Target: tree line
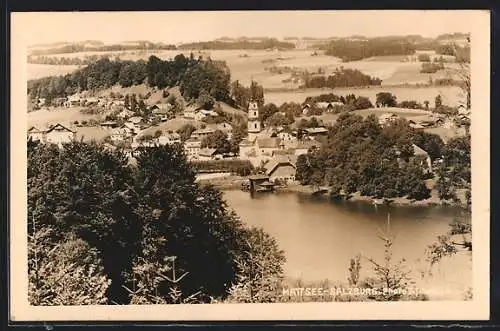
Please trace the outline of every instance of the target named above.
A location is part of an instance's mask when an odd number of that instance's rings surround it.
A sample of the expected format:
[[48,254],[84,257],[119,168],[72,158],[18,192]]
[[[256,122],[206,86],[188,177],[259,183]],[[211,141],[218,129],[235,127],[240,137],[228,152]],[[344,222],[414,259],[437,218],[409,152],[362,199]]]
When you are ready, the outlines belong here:
[[47,77],[28,81],[28,95],[32,98],[46,98],[48,103],[54,98],[67,96],[85,90],[94,91],[110,87],[116,84],[126,87],[146,83],[151,87],[162,89],[179,85],[184,98],[195,99],[204,91],[217,100],[222,101],[231,101],[229,94],[230,72],[225,62],[197,59],[192,56],[186,57],[181,53],[172,60],[162,60],[152,55],[147,61],[142,60],[134,61],[112,61],[107,58],[101,59],[85,67],[67,75],[55,77]]
[[326,76],[322,75],[315,75],[311,76],[307,74],[304,77],[304,87],[309,88],[322,88],[326,87],[329,88],[342,87],[365,86],[370,86],[374,85],[377,86],[381,85],[382,81],[381,79],[367,75],[356,69],[352,69],[346,68],[340,67],[342,68],[337,68],[335,72],[331,75]]
[[424,180],[428,179],[429,173],[425,167],[426,163],[420,156],[414,157],[413,144],[417,144],[429,151],[429,155],[433,158],[440,156],[443,143],[439,136],[416,131],[410,128],[406,120],[402,119],[385,127],[380,126],[376,117],[371,115],[364,119],[360,116],[349,113],[343,113],[329,130],[327,139],[319,149],[310,151],[308,154],[299,156],[297,163],[297,173],[296,178],[303,184],[324,185],[331,186],[334,194],[338,194],[342,191],[348,195],[358,191],[361,195],[382,198],[390,198],[406,196],[411,199],[421,200],[430,197],[430,191],[426,186]]
[[[54,145],[28,141],[28,187],[29,301],[34,305],[205,303],[228,298],[232,288],[248,278],[255,280],[255,272],[263,267],[256,263],[263,260],[263,252],[278,263],[266,276],[259,272],[257,280],[264,281],[281,277],[284,258],[274,239],[260,229],[245,227],[236,215],[226,205],[220,192],[210,186],[196,184],[194,169],[187,161],[180,146],[167,146],[142,149],[137,157],[137,166],[128,164],[128,158],[122,150],[111,151],[95,143],[72,142],[61,149]],[[241,266],[238,262],[249,256],[257,257],[254,264]]]
[[43,55],[58,54],[67,53],[88,52],[93,51],[93,52],[116,51],[141,50],[175,50],[178,48],[174,45],[172,45],[161,43],[155,43],[146,41],[142,41],[135,44],[124,44],[102,45],[98,45],[96,44],[90,45],[83,43],[74,44],[66,45],[59,47],[44,49],[33,50],[29,55]]
[[221,41],[214,41],[198,42],[182,44],[177,48],[182,49],[202,49],[233,50],[237,49],[246,50],[263,50],[276,48],[281,49],[295,49],[295,43],[285,42],[281,42],[274,38],[266,38],[266,39],[257,41],[239,40],[229,42]]
[[326,55],[338,57],[344,62],[355,61],[376,56],[399,55],[409,55],[414,54],[416,48],[414,44],[409,42],[403,38],[401,39],[374,38],[372,39],[358,41],[343,39],[330,41],[326,44],[319,47],[320,49],[324,50]]
[[28,56],[28,63],[36,64],[53,65],[87,65],[96,61],[103,58],[110,57],[107,55],[87,55],[82,58],[76,57],[64,57],[36,56]]

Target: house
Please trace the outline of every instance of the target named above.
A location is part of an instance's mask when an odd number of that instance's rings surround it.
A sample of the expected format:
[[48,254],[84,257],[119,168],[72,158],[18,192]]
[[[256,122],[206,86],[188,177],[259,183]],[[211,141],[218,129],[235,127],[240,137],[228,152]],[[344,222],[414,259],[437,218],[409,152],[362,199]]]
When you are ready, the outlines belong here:
[[318,136],[324,136],[328,133],[328,129],[327,129],[323,127],[317,127],[315,128],[306,128],[305,131],[306,131],[308,136],[312,138],[314,138]]
[[240,159],[245,159],[247,160],[252,157],[256,157],[256,154],[255,147],[254,143],[246,139],[243,139],[239,144],[239,153]]
[[111,137],[110,137],[112,141],[121,141],[126,140],[134,136],[136,132],[135,127],[132,126],[128,123],[123,124],[120,128],[114,128],[111,132]]
[[118,125],[117,124],[115,121],[106,121],[101,123],[100,122],[101,127],[114,128]]
[[305,104],[302,108],[302,114],[305,116],[307,116],[311,107],[311,105],[309,104]]
[[76,132],[58,123],[45,132],[45,140],[47,143],[51,143],[56,144],[60,146],[64,143],[68,143],[74,140]]
[[320,144],[317,142],[310,140],[300,140],[302,141],[298,141],[295,147],[295,154],[296,156],[304,154],[307,154],[310,149],[315,149],[320,147]]
[[327,113],[328,112],[331,112],[344,106],[344,103],[340,102],[329,102],[325,105],[322,105],[322,107],[318,107],[318,108],[325,109]]
[[216,117],[220,115],[215,111],[211,110],[200,109],[202,110],[199,110],[199,113],[201,113],[206,116]]
[[198,155],[199,156],[199,160],[204,161],[210,160],[214,159],[216,153],[216,149],[212,148],[203,148],[199,150]]
[[201,149],[201,140],[192,138],[187,140],[184,143],[184,150],[189,161],[190,160],[195,160],[199,159],[199,153]]
[[207,115],[204,115],[206,114],[200,112],[196,112],[194,116],[194,119],[198,121],[201,121],[207,117]]
[[[114,100],[108,105],[109,109],[114,110],[126,110],[125,107],[125,103],[124,100]],[[132,113],[132,115],[127,116],[129,117],[134,115],[133,114],[133,112],[129,111]]]
[[40,107],[42,107],[46,105],[46,98],[39,98],[37,101],[37,105]]
[[135,116],[130,118],[129,117],[128,122],[133,124],[136,125],[137,125],[142,122],[142,118],[138,116]]
[[256,146],[255,146],[258,152],[257,153],[262,156],[272,156],[273,151],[279,150],[280,149],[284,149],[284,143],[278,138],[258,138],[256,141]]
[[120,113],[117,114],[117,117],[121,119],[127,119],[133,116],[134,114],[135,113],[127,109],[123,109]]
[[283,132],[285,131],[277,133],[277,137],[284,143],[285,148],[289,148],[294,146],[296,143],[297,139],[295,136],[288,132]]
[[226,134],[228,137],[228,139],[231,139],[232,135],[233,128],[232,127],[229,123],[225,122],[221,123],[213,124],[208,124],[206,128],[211,129],[212,129],[215,131],[219,130]]
[[31,139],[33,141],[39,141],[43,143],[45,140],[45,131],[39,129],[33,126],[27,131],[28,140],[29,139]]
[[414,155],[414,157],[420,158],[421,160],[421,165],[424,166],[425,170],[429,172],[432,171],[432,164],[431,159],[429,155],[426,151],[414,144],[412,144]]
[[103,146],[105,149],[112,152],[116,150],[117,148],[117,147],[113,145],[108,143],[104,143]]
[[94,97],[90,97],[88,98],[84,101],[84,105],[87,106],[97,106],[99,102],[100,101],[96,98]]
[[297,156],[293,155],[275,155],[269,162],[265,164],[266,175],[269,176],[269,180],[272,182],[280,181],[281,182],[285,182],[295,181],[296,168],[296,164]]
[[80,106],[82,101],[79,95],[73,95],[68,97],[66,103],[65,101],[65,106],[68,107]]
[[67,100],[67,98],[62,97],[60,98],[54,98],[51,103],[53,106],[58,107],[64,106],[64,105]]
[[186,118],[193,119],[195,118],[196,111],[196,108],[194,106],[190,106],[186,108],[185,108],[183,112],[183,116]]
[[414,123],[410,123],[409,126],[414,129],[417,130],[425,129],[424,128],[424,126],[420,125],[422,124]]
[[217,130],[212,129],[207,127],[208,128],[203,129],[199,129],[192,132],[191,137],[201,139],[209,135],[214,133]]
[[318,102],[314,105],[318,108],[326,110],[332,110],[336,107],[342,106],[345,105],[341,102]]
[[467,108],[463,105],[460,105],[457,109],[459,115],[471,116],[470,115],[471,112],[470,109],[465,109]]
[[159,146],[160,145],[169,145],[177,143],[181,143],[181,139],[179,134],[177,133],[166,133],[168,134],[163,134],[159,137],[157,138]]
[[149,108],[152,114],[153,115],[162,121],[165,121],[169,119],[173,114],[172,105],[168,103],[164,104],[156,104]]
[[385,113],[379,116],[379,123],[382,125],[388,124],[395,121],[399,118],[396,114],[392,113]]

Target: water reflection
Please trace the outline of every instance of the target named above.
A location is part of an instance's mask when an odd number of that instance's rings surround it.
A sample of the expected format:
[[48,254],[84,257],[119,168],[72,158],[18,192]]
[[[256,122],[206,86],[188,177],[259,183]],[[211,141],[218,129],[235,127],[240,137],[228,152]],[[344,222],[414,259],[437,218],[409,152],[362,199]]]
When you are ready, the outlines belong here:
[[[376,207],[369,202],[361,201],[331,201],[326,197],[312,197],[304,194],[290,193],[255,194],[252,198],[249,193],[237,190],[224,192],[227,201],[245,223],[262,227],[272,235],[276,237],[279,244],[286,253],[287,262],[284,268],[287,276],[312,281],[319,281],[326,279],[345,281],[348,276],[349,259],[358,254],[379,259],[383,259],[383,244],[377,237],[377,231],[386,229],[388,212],[390,216],[390,230],[396,237],[393,248],[395,258],[405,258],[416,271],[417,264],[424,260],[426,248],[449,229],[449,224],[459,212],[455,207],[380,205]],[[470,276],[470,258],[454,259],[453,264],[443,267],[447,277],[446,282],[466,283]],[[368,264],[361,273],[369,274]],[[457,279],[450,280],[449,273]]]

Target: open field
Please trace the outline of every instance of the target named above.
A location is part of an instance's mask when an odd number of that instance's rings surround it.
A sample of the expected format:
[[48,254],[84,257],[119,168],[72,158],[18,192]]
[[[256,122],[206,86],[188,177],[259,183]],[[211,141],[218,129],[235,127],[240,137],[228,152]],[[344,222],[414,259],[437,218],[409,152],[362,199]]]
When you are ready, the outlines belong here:
[[[213,59],[226,61],[231,71],[231,80],[238,80],[245,85],[249,85],[252,79],[258,82],[268,89],[281,88],[297,88],[299,84],[282,81],[291,77],[291,73],[277,74],[270,73],[266,68],[274,66],[295,68],[301,70],[306,70],[312,73],[317,72],[321,68],[326,74],[330,74],[340,67],[357,69],[366,74],[377,77],[383,80],[382,85],[393,85],[427,83],[430,77],[434,79],[446,76],[442,71],[435,74],[420,74],[421,63],[415,62],[401,62],[402,56],[373,57],[365,60],[343,63],[338,58],[325,55],[319,51],[313,56],[313,50],[304,50],[298,49],[285,51],[247,50],[208,50],[204,51],[192,50],[166,50],[153,52],[149,51],[86,52],[50,55],[56,57],[76,57],[83,58],[90,55],[107,55],[113,57],[117,56],[123,60],[135,60],[142,59],[147,60],[152,54],[164,60],[171,59],[181,53],[189,56],[191,52],[197,57],[201,55],[209,56]],[[63,74],[76,70],[78,66],[40,65],[28,64],[28,79],[52,75]]]
[[36,64],[28,63],[27,65],[28,71],[27,76],[28,80],[31,79],[36,79],[49,76],[55,76],[64,75],[73,72],[82,67],[81,66],[75,65],[54,65]]
[[264,96],[266,103],[273,103],[279,106],[285,102],[293,102],[302,103],[308,96],[316,96],[323,94],[333,93],[339,95],[354,94],[358,96],[364,96],[369,98],[373,104],[376,100],[376,94],[382,92],[390,92],[397,96],[397,101],[412,100],[422,103],[429,101],[432,107],[435,98],[438,94],[442,96],[443,105],[458,106],[463,98],[460,88],[452,86],[446,86],[444,87],[374,87],[352,88],[320,89],[308,89],[292,91],[267,91]]
[[105,114],[100,114],[94,115],[82,114],[79,110],[83,107],[75,107],[71,108],[56,108],[42,109],[35,111],[27,113],[27,120],[28,128],[31,126],[35,126],[40,129],[46,128],[50,125],[53,125],[59,123],[63,125],[70,126],[75,121],[89,121],[90,119],[101,120],[107,115]]
[[76,140],[78,141],[82,140],[86,142],[93,140],[97,142],[102,142],[107,137],[111,135],[111,130],[107,128],[103,128],[99,126],[95,126],[97,127],[79,127],[75,128],[76,134]]

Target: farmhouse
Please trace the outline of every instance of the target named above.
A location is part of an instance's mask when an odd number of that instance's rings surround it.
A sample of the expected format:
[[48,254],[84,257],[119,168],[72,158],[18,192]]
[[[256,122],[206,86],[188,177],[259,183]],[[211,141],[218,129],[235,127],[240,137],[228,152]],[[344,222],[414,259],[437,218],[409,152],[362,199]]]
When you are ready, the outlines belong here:
[[224,123],[210,124],[208,124],[206,128],[211,129],[215,131],[219,130],[226,134],[228,137],[228,139],[231,139],[232,135],[232,131],[233,129],[231,125],[226,122],[222,122]]
[[177,143],[181,143],[181,139],[179,134],[177,133],[166,133],[168,134],[163,134],[159,137],[158,138],[158,144],[163,145],[169,145]]
[[85,106],[94,106],[98,105],[99,101],[97,98],[93,97],[91,97],[87,98],[84,102]]
[[414,144],[411,146],[413,147],[414,157],[420,158],[421,160],[421,165],[424,166],[427,171],[432,171],[432,164],[431,159],[429,155],[426,151]]
[[300,140],[302,141],[298,141],[295,147],[295,155],[298,156],[298,155],[307,154],[310,149],[320,148],[319,147],[319,143],[311,140]]
[[200,109],[202,110],[199,110],[199,114],[200,113],[206,116],[216,117],[220,115],[215,111],[211,110]]
[[296,161],[297,157],[294,155],[276,155],[264,166],[266,171],[266,175],[269,176],[269,180],[272,182],[280,181],[281,182],[289,182],[295,180],[296,168]]
[[191,137],[201,139],[209,135],[214,133],[216,130],[210,128],[206,128],[204,129],[199,129],[192,132]]
[[305,104],[302,109],[302,114],[306,116],[307,116],[311,107],[311,105],[309,104]]
[[196,112],[196,108],[194,106],[190,106],[186,108],[185,108],[183,112],[183,116],[186,118],[193,119],[195,119]]
[[68,107],[80,106],[81,102],[81,99],[79,95],[72,95],[71,97],[70,95],[65,103],[65,106]]
[[216,149],[212,148],[201,148],[198,153],[200,161],[201,160],[210,160],[214,159],[216,153]]
[[117,123],[114,121],[106,121],[99,124],[103,127],[112,128],[113,128],[117,126]]
[[201,149],[201,140],[192,138],[187,140],[186,140],[184,144],[184,149],[187,156],[188,160],[195,160],[199,158],[199,153]]
[[43,143],[45,138],[45,132],[33,126],[27,131],[28,139],[30,139],[33,141],[39,141]]
[[121,141],[126,140],[134,136],[136,131],[134,126],[128,123],[123,124],[120,128],[116,128],[111,131],[111,140],[114,141]]
[[60,146],[64,143],[68,143],[74,140],[75,135],[75,131],[72,130],[58,123],[45,132],[45,140],[47,143],[51,143],[56,144]]
[[243,139],[239,144],[239,154],[241,159],[249,159],[250,157],[254,157],[256,156],[256,152],[254,147],[254,143],[246,139]]
[[123,109],[120,113],[117,114],[117,117],[121,119],[127,119],[133,116],[134,114],[135,113],[127,109]]
[[307,132],[307,136],[311,138],[314,138],[318,136],[325,136],[328,132],[328,130],[326,128],[322,127],[317,127],[315,128],[306,128],[305,131]]
[[379,116],[379,123],[382,125],[388,124],[395,121],[399,118],[398,115],[397,115],[393,113],[385,113]]
[[334,107],[340,107],[345,105],[341,102],[318,102],[314,105],[318,108],[323,109],[327,111],[331,111],[332,110],[336,108]]
[[271,156],[274,150],[275,151],[284,148],[284,143],[278,138],[261,138],[256,140],[256,147],[259,152],[260,155]]
[[288,132],[281,132],[277,134],[277,136],[283,143],[286,149],[287,148],[293,147],[297,140],[297,138],[290,133]]
[[198,121],[201,121],[207,117],[208,116],[200,112],[196,112],[194,116],[194,119]]
[[62,97],[61,98],[57,98],[53,99],[51,103],[52,103],[53,106],[58,107],[64,106],[64,105],[67,100],[66,98]]

